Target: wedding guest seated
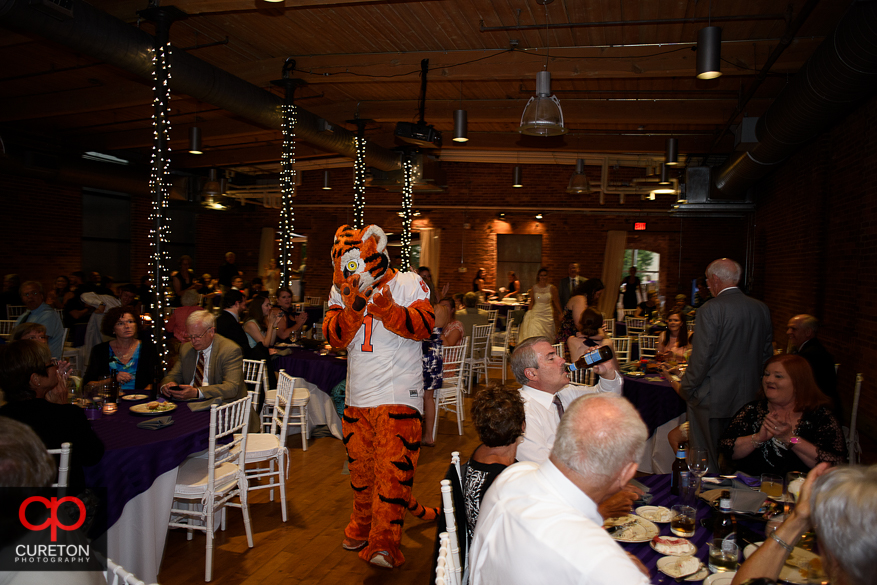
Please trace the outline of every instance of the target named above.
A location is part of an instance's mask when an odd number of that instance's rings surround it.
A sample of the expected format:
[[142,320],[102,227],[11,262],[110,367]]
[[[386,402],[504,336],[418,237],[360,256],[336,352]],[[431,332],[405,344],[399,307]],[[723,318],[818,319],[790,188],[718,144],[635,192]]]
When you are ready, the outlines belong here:
[[181,300],[182,306],[176,308],[166,321],[165,330],[173,334],[177,342],[176,348],[185,341],[186,331],[186,321],[192,313],[199,310],[203,310],[198,304],[200,297],[200,293],[193,289],[189,289],[184,292]]
[[15,326],[28,322],[41,323],[46,327],[49,345],[53,356],[57,358],[62,357],[64,341],[64,328],[61,320],[54,309],[44,302],[45,297],[42,284],[36,281],[27,281],[20,286],[20,294],[26,308],[25,312],[16,319]]
[[639,304],[635,316],[638,317],[644,317],[649,320],[650,320],[656,315],[659,310],[658,303],[658,293],[654,291],[649,291],[647,301],[643,302]]
[[791,347],[790,353],[799,355],[810,363],[817,385],[832,401],[832,408],[833,412],[840,422],[844,422],[842,405],[837,389],[837,381],[834,356],[829,352],[818,338],[818,333],[820,326],[819,321],[811,315],[803,314],[796,316],[789,320],[787,328],[787,333]]
[[243,294],[239,291],[228,291],[223,298],[223,310],[215,317],[215,325],[216,333],[233,342],[240,347],[244,358],[249,359],[249,340],[240,322],[242,316],[246,310]]
[[674,304],[668,309],[667,313],[677,312],[689,316],[694,315],[695,309],[687,304],[687,297],[683,294],[675,294]]
[[254,296],[247,310],[247,317],[244,323],[243,328],[248,340],[249,352],[249,359],[268,359],[273,350],[270,349],[274,343],[278,323],[282,317],[279,313],[271,312],[271,305],[266,293],[262,293]]
[[744,406],[735,416],[719,443],[719,449],[727,461],[731,460],[736,469],[755,476],[765,473],[775,473],[781,476],[790,471],[805,471],[824,461],[836,465],[843,463],[847,455],[843,432],[840,425],[830,410],[830,401],[818,388],[809,365],[802,357],[787,354],[771,357],[765,366],[760,399]]
[[[51,402],[59,404],[68,404],[68,391],[66,377],[69,373],[71,369],[70,363],[65,360],[55,360],[56,366],[56,382],[46,394],[45,399]],[[26,340],[32,340],[48,345],[48,339],[45,326],[38,323],[24,323],[14,328],[11,335],[11,341]]]
[[478,308],[478,294],[470,291],[463,296],[464,309],[456,311],[456,319],[462,323],[465,336],[472,337],[472,325],[485,325],[489,323],[487,312]]
[[579,285],[565,304],[561,319],[561,323],[554,343],[562,343],[566,344],[568,339],[579,331],[580,323],[583,312],[590,307],[596,310],[599,301],[605,289],[602,280],[594,278],[583,282]]
[[602,394],[577,399],[569,405],[561,421],[549,459],[541,463],[519,462],[504,470],[494,482],[482,501],[470,553],[470,585],[531,585],[535,583],[581,583],[621,585],[649,583],[648,572],[632,554],[628,553],[602,528],[603,518],[598,511],[598,505],[620,490],[635,474],[647,435],[647,429],[635,408],[623,397]]
[[517,447],[523,440],[525,429],[525,419],[524,404],[518,391],[506,388],[493,382],[490,386],[477,393],[473,399],[471,409],[472,420],[481,443],[475,450],[466,465],[464,476],[462,480],[469,540],[473,537],[481,502],[488,489],[503,470],[515,462]]
[[445,306],[450,314],[447,324],[442,329],[442,341],[444,346],[454,346],[459,345],[463,342],[464,334],[464,328],[462,322],[457,319],[455,309],[455,300],[451,297],[444,297],[438,304]]
[[208,273],[204,273],[201,278],[201,283],[200,288],[196,291],[201,295],[202,301],[202,306],[206,307],[215,307],[220,305],[222,294],[222,290],[217,279],[215,279]]
[[86,487],[83,467],[98,464],[104,453],[104,445],[94,432],[82,409],[75,405],[50,403],[44,397],[56,382],[56,367],[47,345],[33,340],[21,340],[0,347],[0,386],[3,390],[7,404],[0,408],[0,416],[8,417],[30,426],[49,449],[60,448],[65,441],[73,444],[68,481],[71,493],[79,493]]
[[131,284],[121,285],[118,289],[120,305],[124,307],[129,307],[137,314],[142,315],[143,311],[142,303],[138,300],[137,295],[138,291],[137,287]]
[[61,275],[56,278],[53,289],[49,291],[46,301],[48,305],[55,309],[64,309],[65,299],[70,290],[70,281],[66,276]]
[[97,384],[106,381],[114,370],[123,390],[147,390],[152,388],[158,358],[157,353],[151,341],[137,339],[141,323],[140,316],[129,307],[115,307],[107,311],[101,324],[101,332],[105,335],[115,337],[110,341],[99,344],[92,348],[90,360],[83,381],[87,384]]
[[291,291],[288,287],[284,287],[277,290],[277,304],[275,311],[279,310],[283,317],[278,323],[278,328],[275,343],[289,343],[294,336],[296,331],[300,331],[307,320],[307,314],[303,311],[297,314],[292,305],[292,300],[293,296]]
[[[877,556],[877,533],[873,530],[877,519],[877,464],[869,467],[852,466],[830,469],[827,464],[820,464],[809,473],[801,489],[794,511],[739,568],[731,585],[740,585],[758,579],[761,583],[778,581],[780,571],[788,561],[794,546],[806,532],[815,531],[822,571],[810,576],[808,582],[827,582],[837,585],[871,584],[875,582],[874,561]],[[811,561],[806,567],[808,574],[816,568]]]
[[685,353],[691,349],[691,343],[688,332],[686,314],[682,312],[673,311],[668,315],[667,322],[667,330],[661,333],[657,345],[657,353],[664,356],[667,359],[672,359],[678,362],[685,360]]
[[611,338],[608,338],[603,328],[604,319],[602,313],[593,308],[589,308],[582,312],[576,334],[570,337],[566,340],[566,344],[571,362],[577,361],[584,353],[592,348],[604,345],[612,346]]
[[181,300],[184,293],[189,290],[196,290],[199,286],[194,280],[194,272],[192,269],[192,258],[187,255],[182,255],[178,262],[178,270],[173,272],[171,276],[171,281],[175,296],[171,299],[170,306],[175,307],[181,306]]
[[7,417],[0,417],[0,487],[50,487],[57,476],[56,463],[41,440],[29,426]]

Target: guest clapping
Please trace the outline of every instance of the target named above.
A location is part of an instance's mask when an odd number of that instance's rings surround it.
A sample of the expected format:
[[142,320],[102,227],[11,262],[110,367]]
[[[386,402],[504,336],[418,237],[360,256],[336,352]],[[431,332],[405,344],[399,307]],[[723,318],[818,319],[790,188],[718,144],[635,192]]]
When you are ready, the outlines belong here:
[[737,469],[752,475],[767,473],[783,474],[795,470],[807,470],[824,461],[834,465],[843,463],[846,457],[846,449],[841,426],[830,411],[830,401],[817,387],[809,364],[798,355],[778,355],[768,360],[764,372],[759,400],[745,405],[735,416],[719,443],[719,448],[726,458],[733,460]]
[[[68,404],[68,398],[67,377],[69,374],[71,367],[68,361],[64,360],[55,360],[56,368],[56,383],[49,389],[45,395],[45,399],[51,402],[59,404]],[[48,338],[45,326],[39,323],[22,323],[13,329],[11,337],[11,341],[28,340],[38,341],[48,346]]]

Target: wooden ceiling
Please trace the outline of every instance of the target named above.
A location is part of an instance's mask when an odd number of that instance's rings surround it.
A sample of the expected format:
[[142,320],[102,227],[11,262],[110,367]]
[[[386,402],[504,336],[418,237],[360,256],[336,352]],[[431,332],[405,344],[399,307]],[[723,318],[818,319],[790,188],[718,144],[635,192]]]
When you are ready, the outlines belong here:
[[[190,16],[172,25],[170,37],[174,46],[268,91],[280,94],[270,81],[280,78],[285,59],[295,59],[295,76],[308,84],[296,92],[297,105],[337,125],[356,116],[372,120],[365,129],[369,139],[389,149],[398,144],[392,135],[396,121],[417,121],[421,59],[429,59],[425,121],[445,133],[445,151],[565,151],[575,153],[659,154],[668,136],[678,137],[681,154],[726,153],[734,147],[730,135],[716,142],[738,105],[791,23],[807,4],[806,0],[725,0],[712,3],[711,21],[722,28],[722,77],[705,82],[694,78],[697,31],[707,25],[710,0],[556,0],[544,6],[535,0],[288,0],[280,4],[256,0],[166,0]],[[63,149],[117,152],[147,162],[151,144],[151,82],[42,37],[17,33],[14,28],[0,28],[0,133],[34,144],[48,141]],[[182,168],[268,164],[279,160],[281,133],[209,103],[174,93],[171,101],[173,166]],[[848,3],[823,1],[817,4],[746,105],[744,114],[758,117],[834,27]],[[552,90],[560,100],[569,134],[561,138],[522,137],[517,131],[524,105],[535,90],[535,74],[547,66],[552,76]],[[138,19],[137,11],[146,8],[146,0],[91,0],[92,6],[152,34],[152,24]],[[453,109],[467,109],[470,142],[461,145],[451,142]],[[190,126],[201,127],[205,154],[198,157],[184,153]],[[296,149],[299,159],[331,160],[333,154],[302,143]]]

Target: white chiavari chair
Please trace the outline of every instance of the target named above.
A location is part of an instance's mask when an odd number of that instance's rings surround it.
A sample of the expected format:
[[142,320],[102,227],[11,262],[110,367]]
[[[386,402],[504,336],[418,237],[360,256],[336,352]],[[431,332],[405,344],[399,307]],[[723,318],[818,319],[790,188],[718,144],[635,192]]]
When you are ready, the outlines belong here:
[[56,488],[64,488],[68,486],[69,463],[72,450],[72,443],[66,442],[58,449],[48,449],[49,454],[59,456],[58,469],[58,481],[50,486]]
[[625,321],[627,330],[627,335],[631,337],[635,337],[645,332],[648,322],[647,318],[641,317],[625,317]]
[[15,324],[15,320],[0,320],[0,336],[2,336],[7,339],[11,334]]
[[13,320],[17,320],[18,317],[25,313],[27,309],[25,305],[7,305],[7,317]]
[[498,315],[498,309],[491,309],[487,311],[488,322],[494,326]]
[[613,338],[613,349],[617,358],[620,363],[630,362],[631,338],[632,337],[626,336],[624,337],[617,337]]
[[126,570],[111,559],[107,558],[107,562],[106,579],[107,585],[146,585],[146,583],[138,578],[132,573]]
[[299,426],[301,431],[303,451],[307,451],[308,447],[307,443],[309,434],[308,415],[308,406],[310,398],[310,391],[305,387],[300,385],[296,387],[296,381],[301,379],[290,376],[282,368],[278,373],[278,388],[275,392],[279,392],[280,386],[282,384],[291,388],[291,392],[292,400],[289,406],[291,412],[289,417],[288,426]]
[[615,337],[615,325],[616,321],[612,318],[604,318],[603,328],[607,336],[611,337]]
[[470,350],[469,355],[464,362],[464,372],[467,377],[468,383],[467,394],[471,393],[473,380],[476,374],[483,373],[485,378],[484,382],[486,385],[489,381],[488,366],[488,355],[490,347],[490,342],[493,330],[493,325],[489,324],[485,325],[473,325],[470,343]]
[[639,338],[639,344],[640,358],[654,358],[657,353],[657,345],[659,338],[658,336],[640,335]]
[[439,413],[443,410],[456,415],[459,435],[463,435],[462,424],[464,417],[464,411],[462,395],[465,359],[466,351],[470,338],[465,336],[461,345],[453,346],[443,346],[441,350],[443,362],[443,374],[442,386],[438,388],[435,394],[436,409],[432,441],[435,441],[437,430]]
[[451,489],[450,480],[441,480],[441,490],[443,506],[447,528],[446,532],[448,539],[450,564],[448,569],[450,574],[450,578],[449,582],[459,585],[462,580],[461,555],[459,545],[459,531],[465,529],[465,522],[457,524]]
[[862,451],[857,430],[857,425],[858,411],[860,399],[861,389],[864,378],[862,373],[857,373],[849,428],[843,428],[847,445],[849,461],[852,464],[859,464],[861,460]]

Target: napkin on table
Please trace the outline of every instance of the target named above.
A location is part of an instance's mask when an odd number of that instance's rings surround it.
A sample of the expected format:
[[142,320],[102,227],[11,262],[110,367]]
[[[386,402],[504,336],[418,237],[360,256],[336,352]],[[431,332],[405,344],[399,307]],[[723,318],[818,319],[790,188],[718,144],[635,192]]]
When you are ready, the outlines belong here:
[[172,417],[168,415],[168,416],[157,417],[138,423],[136,427],[149,430],[157,430],[174,424]]

